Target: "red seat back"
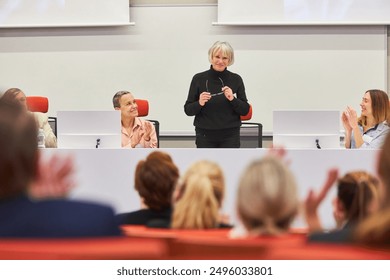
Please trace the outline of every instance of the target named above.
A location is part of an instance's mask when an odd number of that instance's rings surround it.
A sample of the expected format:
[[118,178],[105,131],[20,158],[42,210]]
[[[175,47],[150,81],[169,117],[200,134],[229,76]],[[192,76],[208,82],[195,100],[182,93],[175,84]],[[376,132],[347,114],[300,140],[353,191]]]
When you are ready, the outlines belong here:
[[149,240],[136,238],[118,237],[102,237],[103,238],[45,239],[0,239],[0,259],[13,260],[21,259],[30,260],[59,260],[63,259],[68,260],[80,260],[84,259],[91,260],[95,260],[99,259],[106,260],[110,259],[117,260],[122,259],[126,260],[133,259],[139,260],[146,259],[166,259],[168,255],[168,251],[167,244],[161,240]]
[[38,112],[47,113],[49,108],[48,99],[47,97],[39,96],[27,96],[26,99],[28,110],[32,112]]
[[147,116],[149,112],[149,104],[147,100],[141,99],[135,99],[136,102],[138,107],[138,116],[141,117]]
[[248,113],[244,116],[240,116],[241,120],[242,121],[246,121],[251,119],[252,117],[252,106],[250,105]]

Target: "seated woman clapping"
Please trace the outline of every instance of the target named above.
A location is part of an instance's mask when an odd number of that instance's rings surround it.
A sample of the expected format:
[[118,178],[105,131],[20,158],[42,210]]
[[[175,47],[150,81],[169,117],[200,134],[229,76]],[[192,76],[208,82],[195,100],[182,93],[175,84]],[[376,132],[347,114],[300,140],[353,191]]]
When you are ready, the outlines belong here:
[[358,118],[355,110],[349,105],[342,114],[342,121],[345,131],[345,147],[348,149],[360,148],[365,149],[379,149],[382,145],[386,136],[390,130],[389,124],[390,116],[390,111],[389,98],[386,92],[376,89],[372,89],[365,92],[363,96],[362,101],[360,104],[361,110],[361,116]]

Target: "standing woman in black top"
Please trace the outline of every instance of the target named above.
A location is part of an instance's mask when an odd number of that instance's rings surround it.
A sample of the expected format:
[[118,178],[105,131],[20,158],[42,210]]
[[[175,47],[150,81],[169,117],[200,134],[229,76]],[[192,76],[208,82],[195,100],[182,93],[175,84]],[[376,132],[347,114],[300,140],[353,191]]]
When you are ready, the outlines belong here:
[[191,83],[187,100],[184,106],[185,113],[189,116],[195,116],[194,123],[196,134],[196,144],[198,148],[240,148],[240,130],[241,122],[240,115],[246,115],[249,111],[249,107],[242,78],[238,75],[227,70],[227,67],[234,63],[234,51],[229,43],[217,41],[213,45],[208,52],[211,65],[209,70],[194,75]]

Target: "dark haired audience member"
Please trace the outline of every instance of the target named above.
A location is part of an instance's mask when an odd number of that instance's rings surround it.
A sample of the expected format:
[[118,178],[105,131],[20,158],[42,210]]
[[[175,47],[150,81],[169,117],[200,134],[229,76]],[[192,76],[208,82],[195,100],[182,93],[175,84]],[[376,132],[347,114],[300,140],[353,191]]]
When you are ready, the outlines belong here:
[[172,209],[171,204],[172,193],[179,177],[179,171],[172,159],[168,154],[160,151],[156,151],[149,154],[145,160],[141,160],[137,165],[135,173],[135,188],[138,192],[142,202],[144,209],[139,210],[132,212],[124,213],[117,215],[118,221],[122,224],[144,225],[152,227],[169,227],[171,220]]
[[0,100],[0,229],[0,237],[91,237],[120,235],[119,227],[116,222],[113,210],[105,206],[85,202],[71,201],[59,198],[65,194],[74,185],[71,178],[73,167],[70,158],[62,159],[55,156],[45,163],[41,161],[37,144],[37,128],[33,116],[25,113],[25,109],[16,101],[3,96]]
[[390,247],[390,134],[386,138],[382,149],[379,153],[379,157],[377,167],[377,171],[380,181],[379,195],[380,201],[379,210],[358,225],[354,235],[354,240],[361,243],[378,247]]
[[305,212],[310,234],[309,240],[319,242],[348,242],[352,241],[352,233],[356,225],[377,211],[379,198],[379,180],[375,177],[367,172],[363,171],[356,171],[347,173],[337,181],[337,196],[333,202],[333,214],[337,225],[335,230],[328,232],[324,232],[317,213],[318,207],[325,197],[327,193],[334,184],[337,179],[338,173],[337,169],[331,169],[328,173],[328,177],[326,183],[317,195],[312,189],[308,195],[305,204]]

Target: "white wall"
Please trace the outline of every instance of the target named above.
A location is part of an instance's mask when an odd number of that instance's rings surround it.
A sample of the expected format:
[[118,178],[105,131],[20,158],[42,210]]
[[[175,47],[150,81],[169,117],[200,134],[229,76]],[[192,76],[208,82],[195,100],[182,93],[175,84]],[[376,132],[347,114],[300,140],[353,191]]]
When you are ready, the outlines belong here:
[[248,97],[254,108],[253,121],[262,122],[265,133],[272,131],[272,110],[277,109],[342,109],[347,105],[353,105],[356,109],[365,90],[371,88],[386,88],[387,50],[386,28],[381,26],[327,27],[270,27],[252,26],[230,27],[214,26],[210,23],[217,20],[217,7],[212,5],[188,6],[161,6],[131,6],[131,19],[137,24],[131,27],[30,29],[0,29],[0,90],[10,87],[20,87],[29,95],[44,95],[50,98],[50,115],[56,115],[56,110],[112,110],[111,98],[116,91],[124,89],[132,91],[136,97],[150,99],[150,118],[160,120],[162,134],[180,134],[193,133],[192,118],[185,115],[183,109],[191,79],[194,73],[208,69],[207,50],[215,40],[227,40],[234,46],[236,54],[236,63],[229,69],[243,76]]

